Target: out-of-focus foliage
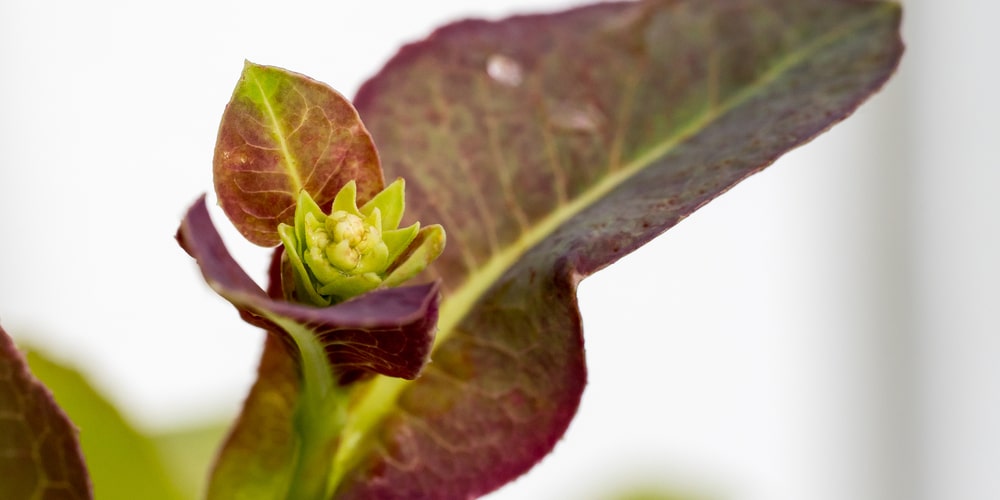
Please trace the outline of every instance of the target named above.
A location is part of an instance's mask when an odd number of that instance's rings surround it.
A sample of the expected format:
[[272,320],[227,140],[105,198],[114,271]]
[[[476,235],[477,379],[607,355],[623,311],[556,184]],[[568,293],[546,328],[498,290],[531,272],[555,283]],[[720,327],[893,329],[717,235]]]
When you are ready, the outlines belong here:
[[103,397],[77,370],[48,358],[41,351],[29,350],[27,358],[33,372],[52,392],[56,401],[80,431],[79,440],[94,487],[95,498],[102,500],[180,500],[186,498],[173,482],[154,442],[128,422],[108,400]]

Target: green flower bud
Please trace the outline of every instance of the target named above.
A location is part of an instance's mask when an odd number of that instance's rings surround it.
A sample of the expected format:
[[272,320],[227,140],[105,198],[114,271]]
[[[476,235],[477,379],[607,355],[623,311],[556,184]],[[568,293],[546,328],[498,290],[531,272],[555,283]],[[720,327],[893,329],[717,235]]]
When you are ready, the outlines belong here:
[[282,265],[284,290],[287,298],[320,306],[331,305],[381,287],[396,286],[418,274],[443,251],[445,241],[444,230],[438,224],[421,229],[419,222],[404,228],[398,228],[404,209],[404,180],[399,178],[360,208],[356,204],[356,184],[352,181],[345,185],[334,199],[330,214],[325,214],[307,192],[300,191],[293,226],[279,224],[278,232],[285,249]]

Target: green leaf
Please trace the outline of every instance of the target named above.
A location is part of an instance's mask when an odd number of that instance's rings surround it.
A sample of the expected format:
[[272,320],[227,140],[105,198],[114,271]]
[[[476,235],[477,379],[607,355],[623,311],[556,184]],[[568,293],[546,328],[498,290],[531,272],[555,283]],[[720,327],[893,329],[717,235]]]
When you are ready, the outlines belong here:
[[576,411],[587,374],[575,294],[577,282],[655,237],[730,187],[847,116],[890,77],[901,55],[898,4],[850,0],[682,0],[600,4],[551,15],[517,17],[498,22],[466,21],[440,29],[426,41],[406,47],[358,93],[355,103],[376,141],[388,176],[408,179],[408,217],[440,222],[448,230],[449,246],[430,271],[443,280],[445,296],[432,363],[414,383],[378,377],[353,408],[345,428],[353,442],[340,448],[337,460],[337,498],[462,498],[483,494],[522,474],[553,448]]
[[189,499],[202,498],[205,493],[207,474],[217,453],[219,444],[223,441],[230,426],[228,422],[218,421],[210,421],[157,432],[151,436],[173,481],[177,486],[183,498]]
[[79,372],[50,359],[37,350],[28,350],[27,360],[33,372],[52,392],[56,400],[80,430],[79,440],[94,487],[95,495],[102,500],[130,500],[139,497],[150,500],[179,500],[184,498],[167,469],[152,438],[134,428],[107,399],[95,390]]
[[[398,259],[383,282],[383,286],[394,287],[407,281],[421,272],[440,255],[445,247],[446,236],[443,228],[436,224],[419,229],[409,243],[410,247]],[[416,229],[416,224],[410,228]]]
[[5,331],[0,327],[0,479],[0,498],[9,499],[48,498],[87,499],[94,498],[77,437],[77,430],[53,399],[51,394],[31,373],[25,360]]
[[291,224],[298,193],[304,189],[322,206],[328,206],[340,188],[350,180],[358,182],[358,200],[366,201],[383,189],[383,179],[378,157],[370,136],[349,101],[328,86],[298,74],[281,69],[248,62],[222,117],[214,158],[215,185],[220,205],[242,234],[253,243],[264,246],[278,245],[277,227],[279,223]]

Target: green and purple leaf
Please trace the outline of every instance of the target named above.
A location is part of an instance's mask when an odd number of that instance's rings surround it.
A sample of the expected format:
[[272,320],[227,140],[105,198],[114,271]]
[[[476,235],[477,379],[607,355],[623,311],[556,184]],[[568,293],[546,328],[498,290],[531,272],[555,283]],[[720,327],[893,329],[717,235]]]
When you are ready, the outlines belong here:
[[345,431],[364,438],[338,451],[337,498],[467,498],[489,492],[526,471],[552,449],[574,415],[587,376],[575,292],[578,281],[644,244],[732,186],[849,115],[890,77],[901,55],[898,4],[852,0],[674,1],[599,4],[550,15],[517,17],[498,22],[468,21],[442,28],[425,41],[406,47],[362,88],[354,102],[377,143],[387,176],[408,179],[408,217],[441,222],[448,232],[450,244],[431,272],[443,280],[445,297],[433,360],[420,379],[410,383],[378,378],[353,410]]
[[23,357],[5,331],[0,327],[0,480],[0,498],[11,499],[46,498],[89,499],[94,497],[77,436],[77,430],[58,406],[49,391],[31,374]]
[[279,243],[277,224],[291,222],[298,193],[304,189],[322,206],[327,206],[342,186],[351,180],[357,181],[359,201],[367,201],[384,187],[377,153],[370,137],[349,101],[328,86],[304,76],[278,68],[247,63],[221,121],[214,159],[215,186],[220,205],[242,234],[254,244],[273,247]]

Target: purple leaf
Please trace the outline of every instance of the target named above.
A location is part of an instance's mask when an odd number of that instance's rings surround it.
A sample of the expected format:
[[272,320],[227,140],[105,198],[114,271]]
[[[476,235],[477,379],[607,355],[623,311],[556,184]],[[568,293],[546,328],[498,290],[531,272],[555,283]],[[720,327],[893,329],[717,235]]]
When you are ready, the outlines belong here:
[[433,362],[416,382],[401,385],[377,379],[352,411],[364,416],[345,430],[365,437],[340,453],[341,477],[337,498],[468,498],[489,492],[526,471],[552,449],[576,411],[586,376],[575,290],[579,280],[641,246],[735,184],[849,115],[891,76],[903,51],[898,32],[900,7],[890,3],[827,0],[683,1],[599,4],[550,15],[517,17],[498,22],[470,21],[453,24],[404,49],[359,91],[355,104],[377,143],[387,175],[407,178],[409,217],[440,221],[448,231],[449,246],[430,271],[443,280],[445,297]]

